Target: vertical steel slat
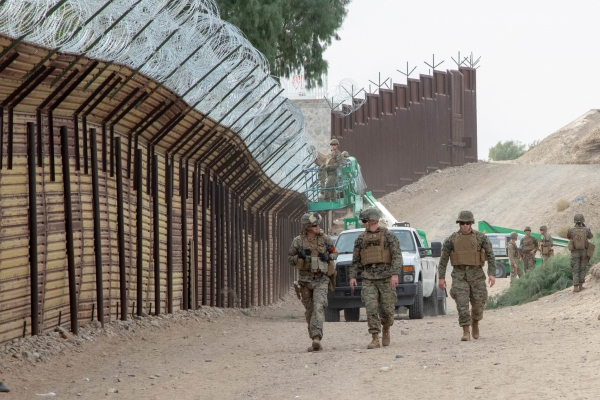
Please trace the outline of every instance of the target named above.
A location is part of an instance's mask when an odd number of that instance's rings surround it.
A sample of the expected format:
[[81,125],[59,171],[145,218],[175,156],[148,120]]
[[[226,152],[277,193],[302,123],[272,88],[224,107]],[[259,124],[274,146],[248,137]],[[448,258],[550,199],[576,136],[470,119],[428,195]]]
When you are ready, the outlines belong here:
[[198,208],[199,198],[199,169],[197,164],[194,169],[193,178],[193,228],[194,250],[194,254],[197,254],[194,258],[194,262],[192,266],[195,272],[194,275],[194,281],[193,283],[195,288],[194,292],[196,295],[193,301],[192,309],[195,310],[197,309],[199,302],[199,295],[198,291],[199,283],[199,278],[198,274],[199,270],[198,266],[199,266],[198,258],[199,230],[199,212]]
[[262,238],[262,222],[261,213],[257,211],[256,215],[257,233],[257,267],[258,277],[257,275],[258,283],[258,306],[264,306],[263,297],[263,273],[262,266],[263,258],[262,247],[263,243]]
[[136,296],[137,308],[136,312],[137,316],[142,316],[143,310],[143,287],[142,283],[143,277],[143,264],[142,260],[143,254],[143,209],[142,205],[143,201],[142,163],[142,149],[136,149],[135,156],[135,174],[136,181],[134,185],[136,189]]
[[112,125],[111,124],[109,129],[110,131],[110,177],[114,177],[114,161],[115,157],[114,148],[114,139],[115,141],[114,126]]
[[[76,166],[75,170],[80,172],[81,165],[80,158],[79,137],[79,124],[78,115],[74,115],[73,118],[74,138],[75,156]],[[41,146],[39,149],[40,153],[41,151]],[[40,112],[40,116],[41,118],[41,114]],[[40,132],[41,134],[41,129]]]
[[269,221],[269,214],[267,211],[265,214],[266,242],[266,247],[267,255],[266,259],[267,279],[267,303],[270,304],[272,303],[272,281],[275,276],[273,268],[273,264],[271,260],[271,248],[274,239],[272,235],[271,228]]
[[61,142],[64,204],[65,224],[68,275],[69,297],[69,304],[71,324],[71,330],[76,336],[78,333],[78,311],[76,287],[75,257],[74,252],[73,223],[70,178],[68,131],[66,126],[61,126]]
[[202,203],[202,246],[201,244],[202,252],[202,306],[207,305],[207,275],[208,270],[207,257],[207,218],[208,206],[207,202],[208,198],[208,182],[209,184],[208,176],[205,171],[202,175],[202,197],[201,195]]
[[104,121],[101,125],[102,139],[102,172],[107,172],[107,127],[105,122]]
[[210,231],[209,235],[210,239],[210,264],[211,268],[210,275],[210,306],[213,307],[216,303],[216,279],[217,273],[216,268],[216,253],[215,238],[217,231],[216,223],[215,222],[217,218],[216,206],[217,202],[216,177],[213,174],[211,184],[211,201],[210,206],[211,212],[210,227]]
[[256,272],[255,267],[257,264],[255,258],[256,253],[255,251],[256,235],[257,231],[256,222],[256,217],[254,213],[251,209],[248,209],[248,213],[250,214],[251,227],[252,239],[250,246],[250,257],[248,262],[250,271],[250,282],[251,306],[256,306],[255,299]]
[[219,261],[218,270],[219,274],[217,294],[218,293],[218,307],[224,307],[225,300],[223,290],[225,287],[225,245],[225,226],[225,215],[226,211],[225,206],[224,185],[218,180],[218,197],[219,195],[218,208],[219,212],[217,222],[219,226],[218,245],[219,256],[218,257]]
[[152,154],[152,181],[153,203],[153,237],[154,241],[153,254],[154,276],[155,307],[155,315],[160,315],[160,236],[159,198],[158,181],[158,154]]
[[96,131],[93,127],[90,131],[91,158],[92,176],[93,217],[94,225],[94,246],[95,258],[97,306],[97,317],[102,326],[104,326],[103,283],[102,256],[101,224],[100,219],[99,192],[98,169]]
[[53,183],[55,180],[55,164],[54,159],[55,155],[54,140],[53,112],[52,110],[48,110],[47,113],[48,124],[49,146],[49,150],[50,172],[50,178]]
[[233,263],[235,255],[235,249],[233,245],[233,237],[232,233],[233,225],[233,212],[231,192],[227,187],[225,187],[226,193],[226,205],[227,215],[226,219],[227,229],[227,275],[228,307],[232,309],[234,300],[234,286]]
[[89,173],[88,152],[88,136],[87,123],[87,119],[86,115],[82,115],[82,130],[83,142],[84,164],[84,174],[88,174]]
[[[43,167],[43,135],[42,130],[43,126],[42,122],[43,120],[42,116],[42,112],[39,108],[36,111],[36,119],[37,149],[37,167]],[[0,147],[2,146],[2,142],[0,138]],[[3,126],[3,120],[2,123]],[[0,163],[1,166],[1,160]]]
[[121,139],[122,138],[117,137],[114,143],[114,149],[112,152],[117,155],[116,163],[117,169],[117,175],[116,179],[117,187],[117,214],[118,236],[119,268],[120,307],[120,316],[121,320],[126,321],[128,308],[127,295],[126,267],[125,256],[125,238],[124,215],[123,185],[122,174]]
[[3,151],[4,131],[4,107],[0,106],[0,170],[2,169],[3,161]]
[[[166,181],[166,195],[165,193],[167,210],[167,299],[168,313],[173,313],[173,230],[173,201],[172,197],[173,185],[173,178],[171,173],[173,166],[166,157],[165,161]],[[184,291],[188,289],[184,287]]]
[[183,276],[183,298],[184,310],[188,310],[190,301],[188,294],[189,281],[188,270],[188,255],[187,220],[187,184],[185,166],[180,160],[179,172],[180,190],[181,214],[182,254]]
[[35,123],[27,122],[28,148],[28,156],[29,210],[29,228],[30,232],[29,239],[29,254],[30,274],[31,330],[32,336],[39,334],[39,324],[38,320],[39,310],[39,297],[38,276],[37,217],[37,196],[36,189],[37,182],[35,154]]

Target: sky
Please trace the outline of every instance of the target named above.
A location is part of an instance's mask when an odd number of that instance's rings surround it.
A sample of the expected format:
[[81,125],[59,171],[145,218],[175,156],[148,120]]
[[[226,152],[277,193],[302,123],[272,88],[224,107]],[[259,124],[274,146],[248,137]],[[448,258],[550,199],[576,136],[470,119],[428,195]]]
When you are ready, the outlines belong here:
[[379,72],[382,77],[391,77],[394,83],[406,83],[406,78],[396,70],[406,71],[406,63],[417,68],[410,78],[418,78],[418,74],[428,74],[429,67],[423,61],[431,63],[433,53],[437,62],[444,60],[437,70],[457,69],[451,57],[473,55],[481,58],[477,72],[478,159],[488,159],[488,149],[499,141],[516,140],[526,144],[542,139],[594,108],[600,108],[600,1],[569,0],[561,1],[504,0],[500,1],[439,0],[406,1],[402,0],[352,0],[348,8],[348,14],[340,31],[341,40],[333,42],[324,55],[329,64],[328,86],[337,85],[342,79],[351,78],[368,91],[369,81],[377,81]]

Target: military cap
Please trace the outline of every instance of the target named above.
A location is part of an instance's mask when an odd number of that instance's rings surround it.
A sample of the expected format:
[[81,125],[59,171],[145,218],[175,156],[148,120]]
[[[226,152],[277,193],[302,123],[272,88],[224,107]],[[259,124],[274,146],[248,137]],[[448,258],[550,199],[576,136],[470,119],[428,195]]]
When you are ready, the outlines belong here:
[[463,210],[465,211],[460,211],[456,220],[456,223],[463,222],[469,222],[474,223],[474,217],[472,212],[471,211]]
[[363,220],[378,221],[381,217],[381,215],[378,209],[374,207],[368,207],[360,212],[359,217],[359,218],[362,222]]
[[339,141],[337,139],[333,139],[330,141],[330,145],[339,145]]
[[530,231],[531,233],[531,227],[530,226],[526,226],[524,230],[525,231]]
[[543,230],[547,230],[547,226],[545,225],[543,225],[538,229]]
[[516,232],[512,232],[510,235],[510,238],[513,239],[518,239],[518,234]]
[[582,223],[584,222],[584,218],[583,214],[576,214],[574,217],[574,222],[577,223]]

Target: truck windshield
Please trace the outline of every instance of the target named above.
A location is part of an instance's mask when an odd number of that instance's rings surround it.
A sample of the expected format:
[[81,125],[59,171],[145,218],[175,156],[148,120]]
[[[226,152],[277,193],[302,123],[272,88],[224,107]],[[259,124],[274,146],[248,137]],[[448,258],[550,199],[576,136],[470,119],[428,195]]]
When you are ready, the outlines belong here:
[[[351,254],[353,251],[355,239],[363,232],[361,231],[357,231],[355,232],[350,232],[346,233],[342,232],[338,238],[336,245],[337,250],[341,254]],[[411,231],[407,230],[391,230],[396,236],[399,240],[401,249],[401,251],[406,252],[415,252],[415,247],[414,242],[411,235]]]

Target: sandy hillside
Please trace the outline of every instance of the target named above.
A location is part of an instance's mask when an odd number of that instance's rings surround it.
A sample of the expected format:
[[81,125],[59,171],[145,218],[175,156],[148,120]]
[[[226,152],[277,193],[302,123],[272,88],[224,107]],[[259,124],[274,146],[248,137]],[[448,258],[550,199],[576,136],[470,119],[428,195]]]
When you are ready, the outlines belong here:
[[580,117],[546,138],[537,146],[529,151],[515,162],[522,164],[596,164],[600,163],[600,110],[592,109]]
[[[398,220],[410,222],[412,226],[424,229],[432,240],[441,240],[456,228],[455,219],[459,211],[465,209],[473,211],[476,221],[484,220],[494,225],[522,229],[528,224],[536,231],[542,223],[548,225],[551,234],[555,234],[561,226],[573,226],[573,215],[581,211],[586,218],[586,223],[594,230],[600,229],[600,169],[594,165],[525,165],[498,163],[475,163],[457,167],[445,169],[429,175],[416,182],[380,199]],[[562,198],[570,203],[570,208],[557,213],[556,204]]]

